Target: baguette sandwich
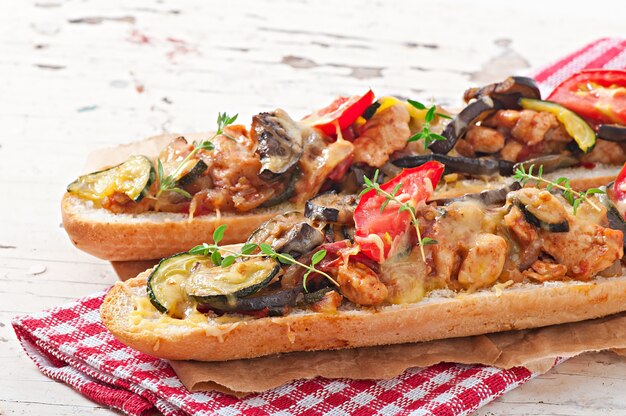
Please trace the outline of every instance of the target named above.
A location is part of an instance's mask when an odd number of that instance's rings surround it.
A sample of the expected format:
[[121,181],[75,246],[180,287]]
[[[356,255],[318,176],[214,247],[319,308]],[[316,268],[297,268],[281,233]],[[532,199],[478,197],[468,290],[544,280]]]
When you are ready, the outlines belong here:
[[304,215],[295,211],[272,218],[251,234],[245,244],[221,246],[227,227],[218,227],[211,242],[162,260],[158,265],[125,282],[119,282],[108,292],[100,311],[105,326],[123,343],[147,354],[171,360],[223,361],[296,351],[338,349],[423,341],[537,327],[595,318],[626,311],[626,277],[623,265],[625,221],[613,201],[621,186],[576,192],[566,181],[552,182],[534,168],[518,170],[514,178],[517,182],[503,190],[475,193],[456,198],[432,199],[445,168],[436,160],[405,170],[386,183],[378,184],[376,175],[365,178],[365,188],[360,197],[330,193],[309,200]]
[[411,168],[433,160],[446,164],[445,187],[439,186],[435,198],[449,198],[479,188],[489,189],[510,183],[510,178],[520,167],[541,166],[543,174],[558,176],[567,168],[573,189],[585,189],[609,183],[626,160],[626,149],[614,136],[599,139],[589,124],[575,113],[553,102],[541,101],[539,90],[531,78],[511,77],[503,82],[467,91],[465,97],[469,104],[454,117],[435,105],[428,107],[416,101],[384,97],[375,101],[371,90],[362,96],[343,97],[300,121],[295,121],[283,110],[255,115],[250,128],[233,124],[237,118],[219,114],[217,133],[175,138],[156,155],[148,157],[135,155],[114,167],[82,176],[70,184],[62,202],[63,223],[71,239],[77,247],[101,258],[114,261],[146,260],[164,257],[206,241],[217,227],[228,224],[230,231],[223,242],[239,243],[262,223],[277,214],[292,210],[302,210],[306,201],[318,194],[331,190],[343,193],[359,192],[364,176],[371,176],[378,169],[378,180],[393,178],[403,168]]

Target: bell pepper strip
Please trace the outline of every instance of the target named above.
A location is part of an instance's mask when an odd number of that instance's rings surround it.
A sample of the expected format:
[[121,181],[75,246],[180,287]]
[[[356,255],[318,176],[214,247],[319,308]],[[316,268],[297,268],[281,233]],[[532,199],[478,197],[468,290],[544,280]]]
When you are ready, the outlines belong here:
[[[401,248],[411,236],[411,214],[407,211],[400,211],[397,203],[391,201],[381,210],[387,200],[386,196],[380,194],[373,189],[362,195],[354,213],[355,229],[355,241],[359,244],[361,252],[376,262],[381,263]],[[397,199],[408,203],[415,208],[419,202],[426,201],[432,194],[443,173],[445,166],[437,161],[431,161],[417,167],[403,170],[399,175],[380,186],[381,190],[391,194],[398,185]]]
[[343,130],[354,123],[374,101],[374,93],[370,90],[363,95],[348,97],[342,96],[337,98],[328,106],[317,111],[302,119],[303,123],[319,129],[329,136],[336,137],[336,130],[338,125],[340,130]]
[[564,127],[568,134],[575,140],[579,147],[583,152],[588,153],[592,150],[596,142],[596,134],[589,124],[574,112],[557,103],[552,102],[526,98],[522,98],[518,101],[522,108],[539,112],[547,112],[553,114]]
[[596,124],[603,123],[613,123],[626,125],[626,70],[584,70],[574,74],[558,85],[550,95],[547,100],[556,102],[573,111]]

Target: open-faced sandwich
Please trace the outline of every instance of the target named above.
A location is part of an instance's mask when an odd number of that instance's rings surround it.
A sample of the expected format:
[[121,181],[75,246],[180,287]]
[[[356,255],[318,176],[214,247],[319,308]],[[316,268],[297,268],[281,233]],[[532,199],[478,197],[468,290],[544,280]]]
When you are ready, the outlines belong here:
[[378,173],[364,179],[364,188],[359,197],[328,192],[308,200],[304,214],[294,211],[273,217],[255,230],[243,245],[221,246],[227,227],[218,227],[212,241],[162,260],[157,266],[126,282],[118,282],[107,295],[100,312],[105,325],[122,342],[145,353],[166,359],[220,361],[294,351],[333,349],[412,342],[550,325],[600,317],[626,310],[626,279],[623,266],[625,224],[621,212],[626,194],[626,172],[612,186],[575,191],[565,177],[553,182],[544,177],[541,167],[518,168],[514,174],[515,183],[499,190],[433,200],[446,166],[432,160],[420,166],[403,170],[399,175],[380,185]]
[[[306,201],[319,194],[333,190],[345,194],[358,193],[365,177],[371,177],[378,168],[380,181],[394,177],[404,168],[418,166],[430,160],[445,163],[446,173],[434,196],[440,199],[511,185],[510,177],[519,167],[542,166],[544,174],[565,169],[574,189],[585,189],[607,183],[626,160],[624,128],[613,125],[597,125],[599,117],[626,122],[622,107],[626,78],[621,71],[606,71],[574,84],[578,89],[570,94],[556,90],[553,97],[564,105],[541,100],[539,90],[531,78],[511,77],[500,83],[468,90],[464,98],[470,103],[454,117],[436,105],[427,106],[417,101],[386,97],[376,100],[371,90],[362,96],[339,98],[327,107],[295,122],[283,109],[253,116],[250,128],[233,124],[237,119],[220,113],[217,132],[189,143],[184,137],[177,137],[156,156],[133,156],[118,166],[82,176],[70,184],[62,202],[64,227],[78,248],[107,260],[138,260],[159,258],[185,250],[207,239],[220,224],[230,226],[225,242],[240,242],[265,220],[288,210],[302,210]],[[602,97],[594,102],[588,97]]]

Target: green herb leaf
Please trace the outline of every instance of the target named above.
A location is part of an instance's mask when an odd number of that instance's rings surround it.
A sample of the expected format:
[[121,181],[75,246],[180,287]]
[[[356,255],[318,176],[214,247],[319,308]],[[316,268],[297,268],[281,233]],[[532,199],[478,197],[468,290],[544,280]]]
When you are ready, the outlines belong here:
[[277,255],[277,259],[283,264],[287,264],[287,265],[296,263],[295,262],[295,259],[290,255],[286,253],[281,253]]
[[247,243],[242,246],[240,251],[242,255],[243,254],[246,255],[250,254],[258,248],[258,245],[253,243]]
[[419,101],[408,99],[407,101],[409,104],[417,109],[421,110],[425,110],[427,107]]
[[222,267],[227,267],[233,264],[235,261],[237,257],[233,255],[228,255],[230,256],[225,256],[222,261],[221,264]]
[[222,224],[214,230],[213,235],[213,239],[215,243],[215,244],[219,244],[222,240],[224,236],[227,226],[226,224]]
[[266,243],[261,243],[259,246],[260,249],[262,253],[268,256],[275,256],[276,254],[270,245]]
[[180,188],[176,187],[173,188],[170,188],[165,190],[170,191],[181,195],[189,199],[193,198],[192,197],[192,195],[188,192]]
[[311,265],[315,265],[322,261],[325,257],[327,253],[327,251],[325,250],[319,250],[321,251],[317,251],[312,257],[311,261]]
[[205,243],[196,246],[191,249],[190,249],[188,253],[192,255],[204,255],[204,256],[208,255],[208,245]]
[[584,193],[587,195],[599,194],[603,194],[607,193],[603,190],[598,188],[590,188]]
[[437,240],[435,240],[429,237],[423,237],[420,243],[422,246],[429,245],[437,244],[438,243]]
[[426,123],[431,123],[434,119],[436,110],[436,106],[433,106],[429,108],[425,116],[425,119]]
[[451,119],[454,118],[446,114],[440,113],[436,113],[437,116],[441,118],[447,119]]
[[217,250],[216,250],[211,253],[211,259],[215,266],[220,266],[222,262],[222,257],[219,251]]

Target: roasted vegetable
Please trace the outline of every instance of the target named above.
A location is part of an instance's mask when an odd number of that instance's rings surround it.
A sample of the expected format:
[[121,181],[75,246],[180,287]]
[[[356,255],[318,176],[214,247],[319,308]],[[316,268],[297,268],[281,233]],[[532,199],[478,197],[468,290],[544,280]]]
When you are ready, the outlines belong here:
[[339,195],[333,192],[329,192],[317,196],[307,201],[305,208],[304,215],[308,218],[315,221],[324,221],[342,224],[353,224],[353,213],[358,201],[356,195]]
[[512,76],[501,82],[492,84],[477,88],[471,88],[465,91],[464,96],[465,103],[473,99],[480,99],[487,96],[499,101],[503,104],[504,108],[511,109],[519,109],[519,99],[524,98],[541,99],[540,91],[534,79],[526,77],[516,76]]
[[152,163],[146,156],[132,156],[123,163],[108,169],[81,176],[67,187],[68,192],[74,193],[83,198],[91,200],[98,201],[115,193],[124,193],[132,200],[138,202],[149,192],[149,188],[156,178],[156,173]]
[[542,173],[548,173],[553,172],[559,169],[570,167],[577,165],[579,162],[576,158],[566,155],[546,155],[526,160],[526,161],[517,163],[513,166],[512,173],[521,168],[527,171],[533,166],[538,169],[542,166]]
[[271,198],[259,206],[262,208],[267,208],[275,206],[280,204],[288,200],[294,196],[296,192],[295,187],[298,180],[301,176],[301,173],[297,166],[293,170],[293,172],[287,183],[286,187],[283,192]]
[[[600,193],[595,195],[599,202],[606,207],[607,213],[607,218],[611,229],[622,231],[624,235],[624,247],[626,250],[626,222],[613,202],[607,193]],[[606,192],[606,187],[599,188]]]
[[497,160],[488,158],[472,158],[460,156],[452,156],[434,153],[430,154],[409,156],[394,160],[392,163],[398,167],[407,168],[419,166],[429,161],[434,160],[444,164],[446,173],[463,173],[477,175],[494,175],[500,173],[500,166]]
[[199,261],[194,264],[183,287],[187,295],[201,303],[205,304],[217,301],[232,302],[236,298],[241,298],[252,295],[268,285],[280,270],[280,265],[277,260],[270,258],[249,258],[226,267],[215,266],[209,258],[205,257],[204,261]]
[[553,114],[564,127],[567,132],[575,141],[583,152],[587,153],[591,151],[595,145],[596,141],[596,134],[586,121],[570,110],[558,104],[551,102],[525,98],[521,98],[519,102],[522,108],[539,112],[547,112]]
[[446,139],[432,142],[429,147],[432,152],[440,154],[446,154],[453,148],[458,140],[464,136],[468,128],[483,120],[495,112],[503,107],[502,103],[488,96],[484,96],[465,107],[456,117],[454,117],[444,130],[442,134]]
[[597,133],[598,138],[604,139],[604,140],[623,143],[626,142],[626,126],[620,125],[602,124],[598,126]]
[[294,121],[282,110],[279,109],[271,113],[261,113],[253,117],[252,126],[252,135],[255,136],[258,143],[257,151],[261,159],[261,169],[259,175],[263,180],[273,180],[290,171],[298,162],[303,152],[303,143],[302,130],[298,123]]
[[287,289],[273,289],[269,288],[260,293],[255,294],[247,297],[218,297],[210,299],[202,299],[201,307],[206,306],[210,308],[225,312],[240,311],[246,311],[261,310],[265,308],[276,308],[286,306],[291,306],[295,305],[299,293],[303,291],[302,285]]
[[498,205],[503,204],[506,200],[507,195],[511,192],[521,189],[519,182],[513,182],[513,183],[502,188],[501,189],[487,190],[477,193],[469,193],[459,197],[451,198],[433,199],[432,202],[435,202],[439,205],[446,205],[453,202],[469,200],[477,200],[488,206],[491,205]]
[[324,235],[322,231],[312,226],[309,220],[300,212],[292,211],[272,218],[258,227],[247,240],[248,243],[253,243],[258,244],[265,243],[270,244],[275,251],[282,253],[287,253],[297,258],[303,254],[307,253],[324,242]]

